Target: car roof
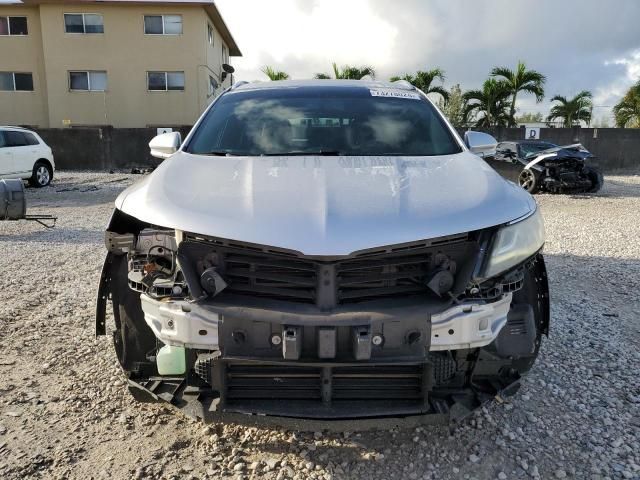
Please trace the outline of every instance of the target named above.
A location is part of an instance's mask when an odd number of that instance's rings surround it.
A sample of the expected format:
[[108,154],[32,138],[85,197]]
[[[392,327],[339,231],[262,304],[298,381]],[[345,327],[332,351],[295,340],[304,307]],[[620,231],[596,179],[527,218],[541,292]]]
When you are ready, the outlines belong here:
[[231,88],[235,91],[242,91],[274,89],[281,89],[303,87],[322,89],[329,88],[360,88],[364,89],[381,88],[389,88],[407,90],[415,90],[416,88],[407,81],[401,80],[394,82],[387,82],[371,80],[346,80],[324,79],[314,79],[310,80],[283,80],[275,81],[239,82]]
[[33,132],[33,131],[29,129],[23,127],[17,126],[4,125],[0,125],[0,129],[13,130],[26,131],[34,133]]

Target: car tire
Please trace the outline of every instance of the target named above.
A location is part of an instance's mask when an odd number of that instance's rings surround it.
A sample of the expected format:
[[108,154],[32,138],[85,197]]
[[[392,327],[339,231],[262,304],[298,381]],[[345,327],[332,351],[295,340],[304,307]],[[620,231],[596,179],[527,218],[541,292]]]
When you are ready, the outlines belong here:
[[529,169],[523,169],[519,176],[518,180],[518,184],[527,191],[532,194],[537,192],[539,189],[538,178],[534,171]]
[[38,188],[48,186],[53,178],[53,170],[49,164],[39,159],[35,164],[33,168],[32,175],[29,180],[29,185]]
[[592,185],[587,191],[587,193],[595,193],[599,191],[602,187],[604,182],[603,175],[599,169],[592,167],[585,167],[585,173],[592,183]]

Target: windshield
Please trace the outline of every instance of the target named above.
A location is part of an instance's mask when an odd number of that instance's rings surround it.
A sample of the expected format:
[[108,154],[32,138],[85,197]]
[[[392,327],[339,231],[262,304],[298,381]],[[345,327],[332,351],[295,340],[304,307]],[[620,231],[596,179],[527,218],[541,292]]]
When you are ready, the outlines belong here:
[[[208,113],[196,130],[185,151],[195,154],[224,155],[347,155],[368,156],[391,155],[422,156],[445,155],[461,152],[461,148],[431,104],[413,91],[404,91],[410,98],[388,98],[375,96],[375,91],[359,87],[291,87],[232,92],[223,95]],[[402,90],[383,89],[387,91],[404,93]]]
[[537,142],[535,143],[524,143],[520,144],[520,148],[522,153],[522,156],[526,158],[530,156],[537,155],[539,152],[558,147],[554,144],[545,142]]

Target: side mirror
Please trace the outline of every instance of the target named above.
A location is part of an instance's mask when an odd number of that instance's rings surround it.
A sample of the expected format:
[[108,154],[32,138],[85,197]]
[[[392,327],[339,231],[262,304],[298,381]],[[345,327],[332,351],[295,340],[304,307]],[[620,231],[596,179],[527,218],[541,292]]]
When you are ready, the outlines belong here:
[[150,154],[154,157],[161,159],[167,158],[176,152],[179,148],[181,144],[181,136],[180,132],[168,132],[156,136],[149,142]]
[[474,153],[482,158],[489,156],[495,155],[496,151],[497,141],[493,136],[482,132],[468,131],[464,135],[465,145]]

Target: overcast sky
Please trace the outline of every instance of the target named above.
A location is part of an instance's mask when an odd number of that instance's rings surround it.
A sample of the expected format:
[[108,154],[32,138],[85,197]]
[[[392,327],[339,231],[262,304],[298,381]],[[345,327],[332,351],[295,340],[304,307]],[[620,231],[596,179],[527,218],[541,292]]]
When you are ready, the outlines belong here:
[[[494,66],[514,67],[519,59],[547,76],[546,99],[556,94],[571,96],[583,89],[592,91],[596,106],[612,106],[630,85],[640,78],[640,0],[537,0],[528,2],[508,0],[269,0],[215,0],[244,56],[232,60],[237,72],[236,78],[244,80],[267,79],[259,70],[266,64],[285,71],[295,78],[309,78],[318,72],[331,72],[331,63],[374,66],[379,79],[416,70],[440,67],[446,71],[446,87],[459,82],[463,89],[478,88]],[[518,104],[520,112],[548,111],[548,100],[537,106],[533,97],[523,95]],[[602,107],[594,110],[596,120],[610,115],[610,108]]]

